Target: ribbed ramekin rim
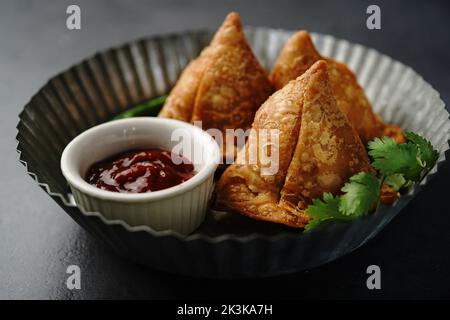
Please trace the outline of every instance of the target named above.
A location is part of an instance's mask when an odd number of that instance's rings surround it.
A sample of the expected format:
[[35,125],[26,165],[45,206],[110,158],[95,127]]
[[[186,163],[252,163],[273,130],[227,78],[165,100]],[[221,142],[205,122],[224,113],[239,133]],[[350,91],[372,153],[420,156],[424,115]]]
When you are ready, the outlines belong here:
[[[213,175],[220,161],[220,150],[216,142],[203,130],[188,123],[172,119],[149,117],[135,117],[137,118],[122,119],[104,123],[98,125],[90,128],[77,136],[66,146],[61,156],[60,164],[62,173],[70,185],[86,196],[92,198],[124,203],[131,203],[154,202],[171,198],[190,191],[200,185],[206,180]],[[208,148],[211,148],[212,156],[202,169],[198,172],[190,179],[178,185],[165,189],[148,193],[118,193],[100,189],[93,186],[88,183],[80,176],[79,172],[72,172],[69,165],[71,152],[75,146],[89,136],[93,136],[103,129],[109,127],[128,128],[134,124],[139,123],[147,123],[150,125],[156,122],[163,123],[188,130],[192,134],[201,136],[204,140],[208,142]]]

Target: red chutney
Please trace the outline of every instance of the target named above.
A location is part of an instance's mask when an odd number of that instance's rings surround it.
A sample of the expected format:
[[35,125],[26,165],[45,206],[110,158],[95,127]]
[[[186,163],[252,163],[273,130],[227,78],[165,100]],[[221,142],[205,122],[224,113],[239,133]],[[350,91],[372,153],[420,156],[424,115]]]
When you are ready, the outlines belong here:
[[195,175],[194,167],[190,161],[184,157],[166,150],[158,149],[148,149],[130,151],[120,154],[94,164],[89,169],[85,179],[90,184],[104,190],[123,193],[142,193],[156,191],[168,188],[182,183]]

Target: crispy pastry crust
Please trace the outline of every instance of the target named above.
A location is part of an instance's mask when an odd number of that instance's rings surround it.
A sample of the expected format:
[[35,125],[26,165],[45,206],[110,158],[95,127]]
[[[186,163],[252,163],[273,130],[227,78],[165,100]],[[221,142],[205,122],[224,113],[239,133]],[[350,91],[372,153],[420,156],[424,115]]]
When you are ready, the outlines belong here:
[[330,59],[322,57],[317,51],[308,32],[304,31],[299,31],[292,36],[287,42],[281,52],[270,74],[270,78],[276,89],[280,89],[290,81],[301,75],[311,66],[317,61],[322,59],[327,60],[329,71],[330,83],[339,108],[340,108],[357,131],[364,144],[376,137],[387,135],[392,137],[399,143],[405,142],[402,131],[398,126],[383,123],[382,119],[372,111],[372,108],[363,90],[358,83],[356,77],[346,65]]
[[[206,130],[211,128],[218,129],[225,133],[225,129],[235,129],[239,128],[245,130],[250,128],[256,111],[259,107],[269,96],[273,91],[273,87],[266,73],[253,54],[245,38],[238,14],[230,13],[215,35],[209,46],[202,51],[201,55],[187,66],[169,96],[159,116],[176,119],[188,122],[202,121],[202,128]],[[223,150],[224,156],[227,151]]]
[[[265,102],[257,112],[253,126],[254,132],[260,132],[264,129],[279,129],[279,161],[278,172],[273,175],[262,175],[263,166],[259,160],[260,154],[256,154],[258,139],[248,139],[245,149],[239,152],[236,162],[227,168],[216,186],[216,206],[221,209],[240,213],[256,219],[285,224],[294,227],[303,227],[309,220],[303,211],[313,198],[319,197],[325,192],[338,193],[343,184],[354,174],[361,171],[373,172],[365,149],[357,133],[337,106],[330,87],[326,61],[318,61],[310,69],[275,93]],[[248,162],[255,156],[258,160],[255,165]]]

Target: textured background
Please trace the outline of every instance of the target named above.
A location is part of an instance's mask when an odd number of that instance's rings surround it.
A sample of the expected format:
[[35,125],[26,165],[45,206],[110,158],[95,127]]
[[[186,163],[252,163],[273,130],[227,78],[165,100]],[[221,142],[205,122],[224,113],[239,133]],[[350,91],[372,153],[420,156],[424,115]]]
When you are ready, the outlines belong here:
[[[246,25],[265,26],[289,29],[303,29],[330,34],[377,49],[414,68],[441,93],[443,100],[448,102],[450,97],[450,44],[447,33],[450,28],[450,3],[446,1],[299,1],[77,1],[2,1],[0,5],[0,223],[0,298],[66,299],[115,298],[201,298],[224,297],[273,298],[450,298],[450,212],[447,201],[450,188],[450,165],[446,166],[441,176],[436,178],[381,234],[354,253],[322,267],[289,276],[259,280],[221,281],[203,280],[174,276],[135,265],[119,258],[101,246],[64,213],[26,174],[15,153],[15,128],[21,108],[49,77],[99,50],[137,38],[154,34],[208,27],[216,28],[230,10],[238,11]],[[65,27],[66,7],[74,3],[79,4],[82,11],[82,31],[68,31]],[[382,11],[382,30],[370,31],[365,28],[366,9],[369,4],[378,4]],[[67,265],[78,264],[82,271],[82,291],[70,291],[65,287]],[[382,290],[370,291],[366,289],[366,266],[378,264],[382,271]]]

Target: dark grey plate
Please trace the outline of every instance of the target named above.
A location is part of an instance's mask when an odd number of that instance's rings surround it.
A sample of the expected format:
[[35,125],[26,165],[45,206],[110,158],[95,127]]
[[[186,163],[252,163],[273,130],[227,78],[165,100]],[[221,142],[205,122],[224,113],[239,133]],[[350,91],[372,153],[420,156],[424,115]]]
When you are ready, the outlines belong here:
[[[354,250],[376,235],[421,189],[443,164],[450,137],[450,125],[449,116],[437,92],[410,68],[373,50],[325,35],[314,34],[314,40],[321,53],[347,63],[354,70],[376,110],[389,122],[397,123],[407,130],[415,131],[427,137],[440,152],[439,163],[419,185],[414,187],[393,206],[381,207],[374,213],[350,223],[334,223],[321,229],[306,233],[276,225],[250,220],[244,217],[217,212],[210,212],[204,224],[187,238],[171,232],[156,232],[146,227],[131,227],[120,221],[107,221],[98,213],[82,213],[74,202],[59,166],[61,153],[69,141],[86,129],[109,120],[115,115],[135,104],[169,92],[184,67],[210,40],[212,33],[207,30],[145,39],[102,52],[55,76],[33,96],[20,115],[17,138],[20,160],[26,167],[28,172],[47,193],[80,225],[121,255],[141,264],[174,273],[204,277],[255,277],[279,275],[304,270],[326,263]],[[272,65],[279,51],[291,32],[264,28],[247,28],[246,33],[254,52],[267,69]]]

